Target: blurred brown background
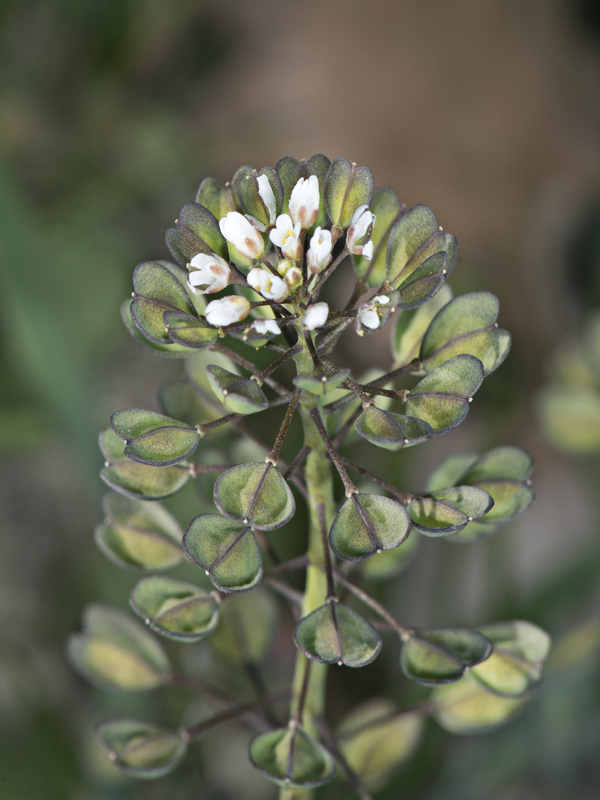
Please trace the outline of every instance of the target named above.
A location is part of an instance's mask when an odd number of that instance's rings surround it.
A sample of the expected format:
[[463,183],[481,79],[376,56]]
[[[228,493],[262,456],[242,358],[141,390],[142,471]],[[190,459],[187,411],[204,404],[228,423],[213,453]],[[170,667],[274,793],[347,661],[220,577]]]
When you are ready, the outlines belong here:
[[[513,353],[474,406],[467,426],[413,457],[415,481],[421,483],[439,455],[464,446],[480,450],[505,442],[526,446],[536,455],[536,506],[507,532],[470,552],[444,544],[412,567],[396,597],[419,624],[451,615],[455,624],[468,624],[509,609],[561,630],[593,613],[599,583],[565,582],[569,565],[598,559],[597,461],[575,463],[545,445],[533,410],[535,393],[545,379],[544,366],[561,340],[580,331],[585,310],[600,301],[600,265],[595,247],[600,196],[600,4],[595,0],[301,0],[180,0],[176,4],[153,0],[3,0],[0,4],[0,370],[0,510],[3,530],[0,539],[0,794],[8,800],[165,797],[166,787],[106,780],[81,744],[91,708],[107,710],[111,701],[87,690],[64,661],[64,639],[79,623],[81,607],[94,598],[125,604],[129,583],[92,547],[91,530],[101,514],[96,435],[113,410],[131,405],[154,406],[157,385],[177,369],[138,350],[122,328],[118,306],[131,290],[131,269],[142,259],[168,257],[163,233],[206,175],[227,180],[241,164],[275,164],[283,156],[340,155],[371,167],[377,185],[392,185],[406,204],[425,202],[462,244],[453,282],[455,291],[491,290],[501,299],[501,324],[514,333]],[[569,694],[561,706],[542,706],[535,731],[569,733],[533,746],[531,728],[521,727],[532,749],[524,756],[509,733],[491,749],[508,753],[502,768],[490,760],[490,744],[434,736],[431,759],[412,768],[412,798],[597,798],[599,773],[591,755],[600,744],[598,668],[579,707]],[[203,797],[260,796],[240,794],[209,779]],[[197,796],[184,780],[168,790],[175,799]],[[452,599],[436,612],[440,580]],[[459,757],[473,771],[461,777],[452,766]],[[359,370],[373,358],[359,353]]]

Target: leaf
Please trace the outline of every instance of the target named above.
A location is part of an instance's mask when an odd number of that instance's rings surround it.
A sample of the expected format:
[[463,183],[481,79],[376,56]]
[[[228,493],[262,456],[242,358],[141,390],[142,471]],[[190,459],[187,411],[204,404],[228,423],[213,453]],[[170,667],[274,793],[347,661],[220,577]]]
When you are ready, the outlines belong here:
[[358,277],[372,287],[381,286],[385,280],[387,275],[386,257],[388,240],[392,229],[404,208],[398,199],[396,191],[389,187],[383,187],[375,190],[370,207],[371,212],[375,215],[376,219],[373,226],[370,239],[373,243],[373,255],[370,261],[362,256],[353,256],[354,267]]
[[469,486],[461,486],[440,490],[433,493],[428,497],[415,497],[411,502],[408,509],[413,524],[418,531],[430,536],[441,536],[455,533],[463,528],[475,518],[485,515],[493,505],[493,499],[487,492],[480,488]]
[[224,185],[219,181],[213,178],[208,177],[202,181],[198,190],[196,197],[196,203],[206,208],[219,220],[231,211],[239,210],[230,184]]
[[376,553],[397,547],[407,538],[410,528],[410,519],[405,508],[393,500],[379,495],[353,494],[342,506],[335,519],[329,533],[329,541],[334,552],[338,557],[352,561],[362,560]]
[[550,646],[550,638],[543,630],[531,623],[523,621],[513,621],[492,624],[480,628],[481,632],[492,642],[494,649],[489,659],[471,670],[473,677],[490,692],[506,697],[518,697],[530,691],[541,679],[542,663],[547,656]]
[[310,658],[321,663],[344,665],[352,667],[362,667],[372,662],[377,656],[381,648],[381,638],[370,622],[356,612],[335,600],[330,600],[298,622],[294,632],[294,640],[297,647]]
[[518,620],[493,623],[479,628],[480,632],[484,635],[493,643],[495,648],[501,648],[532,662],[543,662],[547,657],[550,650],[551,640],[549,636],[545,631],[529,621]]
[[414,712],[400,712],[391,701],[384,699],[374,699],[360,705],[351,711],[343,720],[337,730],[336,739],[343,756],[351,768],[370,789],[376,789],[383,786],[395,771],[413,755],[424,731],[424,715]]
[[406,675],[417,682],[429,685],[456,681],[461,677],[465,669],[481,663],[490,656],[492,646],[489,640],[479,632],[466,629],[438,629],[440,630],[418,631],[403,643],[401,655],[401,667]]
[[224,259],[228,259],[228,252],[227,243],[220,230],[218,221],[210,210],[197,203],[189,203],[182,208],[175,227],[168,230],[166,236],[166,243],[177,262],[185,267],[195,255],[201,252],[209,254],[215,253]]
[[252,740],[249,753],[252,764],[277,785],[287,788],[292,787],[304,788],[320,786],[331,781],[336,771],[335,761],[329,752],[298,725],[290,725],[289,727],[270,731]]
[[463,674],[465,667],[461,661],[441,647],[436,644],[423,639],[417,636],[413,636],[402,645],[400,665],[405,675],[416,682],[428,685],[434,685],[458,680]]
[[389,550],[383,551],[365,561],[362,567],[362,576],[367,580],[379,581],[380,580],[386,580],[400,573],[410,562],[417,548],[419,537],[415,534],[409,533],[408,537],[403,541],[402,546]]
[[398,284],[397,289],[399,298],[396,304],[401,309],[412,309],[431,299],[440,290],[447,280],[448,274],[447,264],[449,259],[445,252],[439,252],[431,255],[403,281]]
[[480,733],[491,729],[503,723],[515,715],[524,703],[524,699],[512,699],[496,696],[486,691],[468,672],[456,683],[436,687],[431,696],[431,700],[435,707],[435,717],[441,727],[451,733],[458,734]]
[[101,431],[99,435],[99,444],[101,452],[108,463],[122,460],[124,457],[125,444],[122,438],[117,435],[112,428],[106,428]]
[[435,296],[415,309],[402,311],[398,316],[392,338],[392,346],[395,360],[398,365],[404,365],[409,363],[418,356],[422,339],[431,321],[439,310],[451,300],[452,292],[449,285],[445,284]]
[[112,463],[103,469],[100,474],[102,479],[109,487],[122,494],[129,497],[153,500],[162,499],[176,493],[186,484],[190,477],[189,469],[178,465],[163,467],[150,466],[127,459],[123,461]]
[[495,502],[492,508],[477,521],[471,522],[450,541],[457,542],[468,542],[489,536],[501,525],[509,521],[528,507],[533,499],[534,493],[529,484],[529,478],[532,468],[532,459],[530,454],[520,448],[508,446],[493,449],[479,458],[470,454],[457,454],[447,459],[436,469],[429,482],[430,489],[454,483],[465,483],[487,492]]
[[468,412],[468,401],[477,390],[483,379],[483,366],[479,360],[470,355],[458,355],[435,369],[419,382],[410,392],[406,401],[406,413],[430,424],[434,435],[450,430],[462,422]]
[[270,213],[259,192],[258,177],[265,174],[273,191],[276,207],[275,216],[280,215],[284,198],[284,190],[278,174],[272,167],[264,167],[258,171],[242,172],[238,171],[234,187],[243,213],[252,217],[265,227],[271,225]]
[[120,770],[137,778],[156,779],[171,772],[183,758],[187,749],[187,741],[182,733],[163,729],[149,723],[126,719],[119,719],[99,723],[95,728],[97,738],[109,754],[111,762]]
[[355,428],[359,435],[376,445],[392,451],[397,451],[403,447],[413,445],[425,441],[434,434],[429,423],[412,416],[401,415],[381,409],[375,406],[368,406],[361,414],[356,421]]
[[182,531],[174,518],[158,503],[146,502],[112,493],[105,496],[104,506],[107,519],[104,524],[97,526],[95,533],[96,543],[105,555],[119,566],[131,569],[144,570],[167,569],[177,565],[184,558],[181,546]]
[[272,530],[282,526],[292,517],[295,511],[295,502],[289,486],[274,466],[269,463],[251,462],[234,467],[225,472],[217,479],[214,490],[215,503],[221,512],[229,517],[242,520],[261,530]]
[[259,549],[250,527],[215,514],[196,516],[190,523],[184,535],[183,546],[186,555],[206,572],[217,589],[226,592],[246,592],[257,586],[262,577],[262,563]]
[[340,157],[331,162],[325,178],[324,199],[328,214],[334,226],[344,229],[348,228],[354,214],[358,207],[364,204],[369,205],[373,195],[373,177],[369,168],[365,166],[357,167],[355,163],[350,164],[346,159]]
[[178,310],[169,310],[164,312],[163,319],[167,334],[171,341],[187,348],[202,349],[207,347],[217,339],[218,331],[197,317]]
[[[427,273],[433,276],[446,270],[442,277],[446,279],[454,267],[458,254],[458,244],[454,236],[442,232],[438,225],[431,209],[423,205],[416,205],[404,212],[394,226],[390,234],[387,252],[387,278],[392,288],[404,291],[413,282],[424,279]],[[433,293],[435,288],[425,287],[418,291],[408,291],[412,303],[416,304],[420,295],[425,300],[429,291]],[[422,269],[427,259],[433,259],[426,268]]]
[[275,169],[280,179],[283,190],[283,202],[282,209],[284,213],[288,213],[289,200],[293,189],[301,177],[305,177],[305,170],[302,164],[296,159],[287,155],[278,162]]
[[248,414],[268,409],[268,400],[264,393],[255,381],[247,380],[216,365],[209,365],[206,369],[206,373],[214,393],[228,411],[233,413]]
[[195,316],[195,309],[184,286],[170,270],[158,262],[142,262],[135,269],[133,274],[134,296],[130,309],[132,321],[144,337],[155,343],[164,344],[170,342],[163,319],[163,312],[170,310],[179,310]]
[[442,364],[422,379],[411,391],[410,396],[429,392],[444,393],[452,393],[464,398],[469,398],[473,396],[480,386],[483,379],[483,368],[481,362],[475,357],[466,354],[456,356]]
[[433,319],[426,332],[421,345],[420,359],[425,369],[429,372],[455,355],[465,353],[473,355],[483,363],[485,375],[489,374],[500,365],[508,353],[511,339],[509,332],[497,328],[496,321],[499,308],[498,299],[492,294],[485,291],[467,294],[454,299],[442,308]]
[[524,481],[530,477],[533,467],[533,460],[531,455],[520,447],[502,446],[489,451],[474,461],[462,475],[460,480],[466,483],[477,483],[482,481],[503,480]]
[[487,690],[504,697],[519,697],[525,694],[538,684],[541,679],[541,665],[530,663],[509,652],[495,648],[489,659],[471,670],[472,676]]
[[198,431],[177,420],[155,412],[134,408],[115,412],[111,418],[111,427],[126,442],[125,455],[133,460],[152,466],[170,466],[184,460],[195,451],[200,439]]
[[217,625],[219,612],[219,604],[216,597],[191,584],[163,576],[150,576],[137,583],[130,595],[130,603],[134,611],[145,620],[152,630],[159,634],[178,641],[187,642],[197,642],[209,635]]
[[170,666],[164,651],[148,631],[121,610],[96,604],[88,607],[84,613],[82,634],[72,634],[68,641],[68,654],[72,663],[82,675],[102,688],[120,691],[140,691],[158,687],[168,681]]
[[330,373],[316,374],[311,376],[307,375],[296,376],[293,380],[294,385],[318,396],[323,396],[339,387],[346,379],[350,374],[350,369],[345,369],[335,373]]
[[147,338],[138,328],[134,322],[131,313],[132,300],[128,299],[121,305],[121,316],[126,327],[131,336],[146,350],[159,355],[170,358],[180,358],[184,357],[190,353],[190,349],[180,344],[176,344],[170,340],[161,340],[162,343],[155,342]]

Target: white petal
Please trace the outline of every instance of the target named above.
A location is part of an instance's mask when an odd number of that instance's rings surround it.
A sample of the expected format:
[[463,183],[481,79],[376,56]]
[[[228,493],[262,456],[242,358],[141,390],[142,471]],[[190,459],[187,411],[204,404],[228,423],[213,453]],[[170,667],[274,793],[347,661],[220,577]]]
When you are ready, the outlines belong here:
[[305,313],[303,321],[304,327],[311,331],[323,326],[328,318],[329,308],[327,303],[323,302],[309,305]]
[[280,333],[279,325],[273,320],[267,319],[262,319],[254,322],[252,327],[260,334],[266,334],[268,333],[276,335]]
[[260,256],[264,250],[264,243],[261,235],[255,227],[241,214],[235,211],[230,211],[219,222],[219,226],[222,233],[225,238],[234,245],[241,254],[249,258],[254,259]]
[[374,245],[371,239],[367,244],[363,246],[361,255],[367,260],[371,260],[373,255]]
[[266,175],[259,175],[257,179],[258,187],[258,193],[265,204],[269,213],[269,221],[271,224],[275,221],[276,213],[276,201],[272,187]]
[[369,309],[358,315],[359,321],[361,325],[372,330],[377,329],[380,325],[380,319],[378,313],[373,309]]
[[205,315],[207,320],[210,325],[221,327],[243,320],[247,316],[251,309],[250,302],[244,297],[236,295],[231,295],[227,297],[212,301],[206,306]]

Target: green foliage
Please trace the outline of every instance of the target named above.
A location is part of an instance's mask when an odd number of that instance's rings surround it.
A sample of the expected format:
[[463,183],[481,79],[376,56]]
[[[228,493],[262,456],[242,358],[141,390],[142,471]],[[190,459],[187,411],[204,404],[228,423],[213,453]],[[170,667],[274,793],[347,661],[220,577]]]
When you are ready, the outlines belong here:
[[153,631],[164,636],[178,641],[195,642],[201,640],[213,631],[218,621],[218,599],[196,586],[164,576],[149,576],[136,584],[130,596],[130,603],[134,611],[143,618]]
[[121,770],[137,778],[154,779],[162,776],[174,769],[184,756],[187,749],[187,741],[181,733],[164,730],[148,723],[125,719],[103,722],[96,726],[96,735],[108,752],[111,759]]
[[336,770],[336,764],[330,753],[303,729],[297,725],[290,725],[288,728],[272,731],[254,739],[250,747],[250,759],[257,768],[273,781],[284,788],[293,787],[305,788],[319,786],[332,780]]
[[[274,168],[242,166],[227,184],[207,177],[166,236],[175,263],[148,260],[134,269],[133,298],[122,306],[123,319],[134,338],[155,353],[184,359],[184,375],[161,390],[161,412],[132,408],[116,412],[99,440],[106,462],[101,477],[114,491],[105,500],[105,519],[94,534],[100,550],[118,567],[149,572],[185,567],[191,576],[146,575],[131,589],[130,606],[154,633],[189,647],[203,639],[201,656],[183,659],[184,672],[174,670],[152,633],[121,611],[95,605],[85,613],[83,631],[69,639],[70,659],[82,674],[102,688],[138,691],[174,683],[201,690],[227,708],[176,732],[128,719],[102,723],[96,731],[116,767],[137,777],[156,777],[174,768],[189,743],[226,719],[245,719],[261,732],[250,744],[250,761],[287,795],[310,800],[313,787],[335,780],[336,762],[360,797],[383,784],[414,752],[429,714],[451,733],[484,729],[510,718],[539,680],[550,642],[542,630],[526,622],[495,623],[473,630],[455,627],[419,631],[398,621],[362,584],[397,576],[411,560],[421,535],[467,541],[488,535],[526,509],[532,500],[530,456],[518,447],[498,447],[481,456],[455,453],[439,464],[423,492],[408,494],[351,459],[348,450],[356,443],[394,453],[451,431],[463,421],[484,378],[501,364],[510,346],[510,334],[497,327],[498,300],[485,291],[454,298],[445,283],[457,259],[458,244],[424,204],[407,209],[389,187],[375,190],[369,168],[317,154],[305,162],[286,156]],[[326,666],[369,667],[383,647],[378,626],[400,638],[402,672],[431,691],[430,699],[406,710],[382,700],[350,709],[335,735],[326,727]],[[378,331],[396,317],[392,333],[393,362],[386,374],[362,378],[335,363],[340,336],[362,336]],[[344,306],[334,310],[321,297],[322,286],[350,255],[354,258],[353,291],[344,292]],[[155,500],[177,493],[190,481],[198,488],[186,496],[191,521],[181,522]],[[303,556],[281,529],[289,524],[304,538]],[[206,680],[203,671],[229,679],[232,693]],[[257,698],[249,704],[240,674],[245,674]],[[374,487],[359,490],[349,475],[354,472]],[[274,594],[291,606],[285,624]],[[291,700],[287,725],[276,707]],[[292,570],[306,570],[303,584],[287,577]],[[291,683],[291,692],[280,697],[271,690]],[[308,514],[295,513],[300,499]]]
[[364,617],[336,600],[331,600],[300,621],[294,631],[294,639],[297,647],[310,658],[321,663],[343,665],[353,667],[362,667],[372,662],[377,656],[381,648],[381,638],[375,629]]
[[94,604],[86,610],[83,620],[83,633],[71,635],[68,644],[68,651],[72,662],[82,674],[94,683],[104,688],[121,691],[140,691],[156,688],[169,680],[169,663],[165,653],[152,636],[141,626],[120,610]]
[[410,528],[410,519],[404,506],[384,496],[360,494],[355,493],[343,505],[337,515],[330,530],[329,539],[333,552],[341,558],[352,561],[364,559],[382,551],[397,547],[407,538]]

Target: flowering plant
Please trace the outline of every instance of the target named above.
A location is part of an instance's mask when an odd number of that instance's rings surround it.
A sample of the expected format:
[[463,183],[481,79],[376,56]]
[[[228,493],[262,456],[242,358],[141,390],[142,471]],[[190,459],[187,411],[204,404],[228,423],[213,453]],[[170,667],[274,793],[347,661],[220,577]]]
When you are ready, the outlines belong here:
[[[106,521],[95,531],[99,548],[120,567],[156,573],[187,562],[200,567],[195,582],[153,573],[141,579],[131,591],[131,608],[155,634],[183,643],[216,642],[212,655],[233,650],[253,671],[257,698],[248,704],[204,677],[179,673],[152,633],[120,610],[97,605],[86,611],[83,632],[72,637],[68,648],[75,666],[92,681],[111,690],[143,690],[177,682],[200,687],[204,697],[227,708],[174,731],[130,719],[101,722],[96,733],[118,767],[142,778],[168,773],[184,755],[190,741],[224,719],[241,717],[258,728],[250,747],[250,761],[281,789],[281,798],[308,798],[315,787],[333,780],[337,770],[362,799],[369,786],[380,786],[417,745],[425,717],[432,716],[448,731],[459,733],[497,725],[513,714],[539,680],[550,641],[544,631],[525,621],[493,622],[476,628],[419,629],[400,621],[361,586],[362,581],[394,576],[404,567],[420,536],[447,537],[464,542],[488,536],[531,504],[531,457],[518,447],[499,447],[483,455],[456,454],[439,465],[422,493],[405,492],[353,460],[350,448],[362,441],[394,453],[450,431],[463,421],[481,381],[501,364],[509,349],[511,335],[497,326],[498,302],[491,293],[477,292],[453,298],[446,282],[457,259],[458,244],[424,204],[407,209],[391,188],[374,189],[369,168],[318,154],[306,162],[284,157],[275,168],[240,168],[229,184],[207,178],[166,237],[176,263],[144,262],[133,271],[134,297],[125,303],[122,314],[132,334],[154,352],[186,359],[185,377],[162,392],[163,413],[134,408],[117,411],[99,440],[107,463],[101,476],[112,490],[105,501]],[[325,703],[327,666],[367,667],[380,653],[383,631],[397,638],[401,669],[409,679],[433,690],[427,700],[408,710],[384,703],[351,709],[335,733],[328,724]],[[286,599],[294,622],[295,663],[289,692],[273,693],[256,676],[257,662],[264,658],[270,619],[260,584]],[[335,364],[335,348],[342,336],[370,335],[395,318],[392,366],[384,373],[361,381]],[[182,535],[178,522],[158,501],[179,491],[191,480],[200,481],[199,510]],[[300,499],[308,509],[305,552],[286,559],[277,550]],[[340,308],[333,308],[325,283],[352,256],[354,273]],[[257,455],[235,464],[235,446],[209,444],[228,426],[249,441]],[[258,427],[245,421],[249,415],[276,412],[285,408],[274,443],[265,445]],[[285,461],[280,453],[297,416],[303,439]],[[259,626],[258,644],[231,645],[242,627],[247,640]],[[213,508],[201,493],[216,473]],[[287,576],[305,569],[304,592]],[[247,353],[272,357],[261,369]]]

